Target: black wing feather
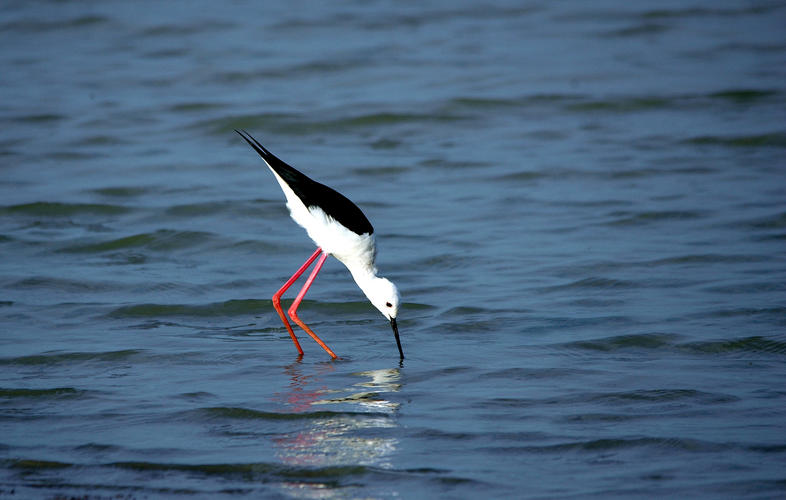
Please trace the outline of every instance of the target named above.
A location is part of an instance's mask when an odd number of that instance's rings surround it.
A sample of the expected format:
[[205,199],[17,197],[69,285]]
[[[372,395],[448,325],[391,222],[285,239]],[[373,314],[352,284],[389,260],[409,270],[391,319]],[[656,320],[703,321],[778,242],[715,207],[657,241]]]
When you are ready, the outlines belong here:
[[284,162],[274,155],[244,130],[235,130],[289,186],[302,202],[308,207],[319,207],[328,215],[358,235],[367,234],[373,234],[373,227],[359,207],[347,198],[331,188],[313,180]]

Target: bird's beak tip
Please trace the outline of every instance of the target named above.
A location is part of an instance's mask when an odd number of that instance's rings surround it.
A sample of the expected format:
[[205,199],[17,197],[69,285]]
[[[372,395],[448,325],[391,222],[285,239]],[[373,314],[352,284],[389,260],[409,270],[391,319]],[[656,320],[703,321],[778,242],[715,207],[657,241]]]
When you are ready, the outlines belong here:
[[398,330],[397,325],[396,319],[397,318],[394,317],[390,318],[390,323],[392,327],[397,344],[398,349],[400,354],[400,358],[404,360],[404,356],[401,344]]

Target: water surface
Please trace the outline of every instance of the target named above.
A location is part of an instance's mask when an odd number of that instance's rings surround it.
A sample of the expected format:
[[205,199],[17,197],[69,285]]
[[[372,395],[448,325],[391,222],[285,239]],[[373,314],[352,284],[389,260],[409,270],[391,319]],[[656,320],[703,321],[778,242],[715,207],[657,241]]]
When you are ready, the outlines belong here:
[[[237,3],[7,2],[0,9],[0,90],[0,497],[15,498],[312,498],[637,497],[774,498],[786,491],[786,367],[786,125],[786,9],[781,2],[512,2],[480,7],[473,2],[431,3],[343,2],[323,5]],[[377,230],[380,271],[398,284],[404,297],[399,322],[406,359],[401,363],[388,324],[360,293],[341,264],[330,258],[300,309],[300,315],[341,357],[335,362],[303,334],[304,357],[300,360],[269,298],[314,249],[304,233],[289,220],[280,190],[255,153],[232,130],[244,127],[281,158],[347,195],[363,208]]]

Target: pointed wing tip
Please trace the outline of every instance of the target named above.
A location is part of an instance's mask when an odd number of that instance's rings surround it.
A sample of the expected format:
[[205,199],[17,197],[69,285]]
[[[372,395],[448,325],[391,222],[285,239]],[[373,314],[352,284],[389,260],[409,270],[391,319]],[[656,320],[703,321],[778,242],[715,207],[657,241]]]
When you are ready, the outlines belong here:
[[234,129],[262,158],[271,168],[273,163],[282,162],[263,146],[249,133],[243,129]]
[[232,129],[239,135],[254,149],[264,158],[266,158],[266,155],[270,154],[265,148],[244,129]]

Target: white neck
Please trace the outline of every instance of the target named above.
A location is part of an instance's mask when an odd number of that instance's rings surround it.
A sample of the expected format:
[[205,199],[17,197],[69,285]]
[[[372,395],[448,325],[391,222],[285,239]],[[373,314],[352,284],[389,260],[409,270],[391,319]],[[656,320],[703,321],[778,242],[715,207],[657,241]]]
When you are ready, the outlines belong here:
[[347,266],[356,283],[368,298],[370,296],[369,292],[373,286],[374,281],[378,279],[377,274],[377,269],[372,266],[359,265],[357,266]]

